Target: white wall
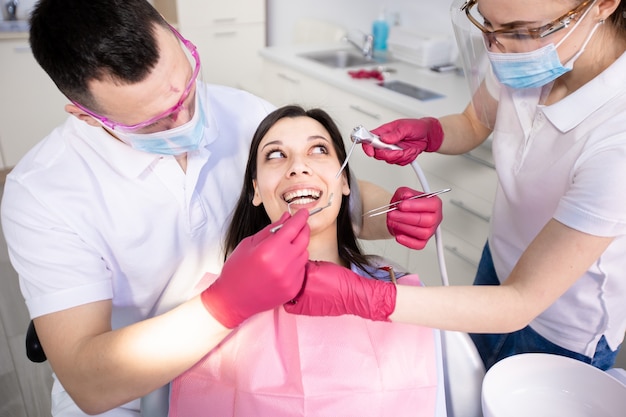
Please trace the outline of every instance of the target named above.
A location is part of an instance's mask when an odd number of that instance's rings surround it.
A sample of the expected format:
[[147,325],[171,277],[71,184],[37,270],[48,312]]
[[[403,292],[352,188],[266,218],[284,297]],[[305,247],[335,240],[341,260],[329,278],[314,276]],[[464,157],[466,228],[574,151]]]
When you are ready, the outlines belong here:
[[268,42],[269,46],[280,45],[287,45],[291,43],[294,26],[298,19],[302,17],[322,19],[342,26],[348,31],[356,29],[370,33],[372,22],[379,14],[383,6],[389,12],[396,13],[400,19],[399,24],[403,26],[422,29],[427,32],[452,34],[452,29],[449,17],[449,11],[452,0],[308,0],[267,0],[268,8]]

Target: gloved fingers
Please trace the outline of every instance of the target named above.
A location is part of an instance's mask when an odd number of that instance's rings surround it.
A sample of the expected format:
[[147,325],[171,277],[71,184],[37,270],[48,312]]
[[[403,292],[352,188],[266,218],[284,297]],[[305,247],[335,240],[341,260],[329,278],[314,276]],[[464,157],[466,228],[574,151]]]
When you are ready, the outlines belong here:
[[[287,307],[292,307],[296,305],[300,300],[303,296],[307,283],[307,278],[310,261],[307,259],[304,264],[303,278],[299,289],[297,293],[285,303],[284,302],[285,307],[288,312],[290,311]],[[297,309],[290,312],[299,312],[302,307],[302,305]]]
[[406,214],[402,221],[398,221],[388,218],[387,222],[388,228],[395,237],[402,234],[417,237],[421,239],[427,239],[438,226],[438,218],[435,214],[417,213],[413,213],[409,215]]
[[399,230],[399,233],[411,234],[406,230],[400,228],[404,227],[435,228],[438,226],[442,219],[441,213],[436,211],[413,211],[407,212],[399,210],[395,210],[387,213],[387,224],[389,229]]
[[295,299],[302,293],[304,288],[306,277],[305,267],[308,260],[308,252],[305,251],[286,266],[284,271],[284,275],[288,279],[283,280],[284,288],[284,296],[280,303],[283,304]]
[[[310,230],[307,223],[309,214],[308,210],[298,210],[295,214],[289,217],[285,220],[281,222],[285,215],[281,216],[280,220],[266,227],[264,230],[267,230],[270,235],[266,240],[271,241],[284,241],[293,242],[303,233],[308,243]],[[280,224],[282,224],[281,228],[274,233],[271,233],[270,230]],[[290,216],[287,212],[286,216]]]
[[314,261],[308,260],[305,266],[305,277],[301,289],[293,299],[283,305],[285,310],[290,313],[301,314],[308,311],[313,308],[321,315],[337,315],[332,313],[332,299],[334,296],[334,286],[338,281],[328,274],[320,272],[322,264],[332,266],[327,262]]
[[362,142],[361,144],[363,152],[369,157],[375,157],[375,148],[370,144]]
[[398,243],[402,245],[411,249],[417,250],[421,250],[425,248],[428,242],[428,237],[424,240],[406,235],[398,235],[394,237]]
[[401,199],[397,206],[398,212],[403,213],[431,213],[440,214],[442,211],[442,202],[440,198],[436,196],[426,197],[428,198],[405,199],[412,197],[410,196]]
[[378,160],[382,160],[388,163],[403,166],[409,164],[414,161],[421,152],[421,150],[415,147],[400,150],[378,149],[374,148],[373,153],[373,157]]
[[384,124],[370,131],[374,134],[380,137],[381,141],[391,144],[395,144],[400,141],[404,139],[405,135],[402,129],[404,119],[399,119]]
[[383,125],[371,131],[380,137],[381,141],[391,144],[397,144],[402,141],[408,141],[423,140],[427,138],[430,125],[430,118],[425,118],[421,119],[398,119]]
[[289,212],[284,212],[281,216],[276,222],[272,223],[261,230],[252,236],[251,235],[251,240],[253,244],[257,244],[272,235],[271,230],[272,229],[280,224],[284,223],[287,219],[291,217]]
[[411,189],[411,188],[404,186],[400,186],[402,187],[397,188],[393,195],[391,200],[389,201],[392,203],[399,201],[405,200],[414,196],[423,194],[423,192]]

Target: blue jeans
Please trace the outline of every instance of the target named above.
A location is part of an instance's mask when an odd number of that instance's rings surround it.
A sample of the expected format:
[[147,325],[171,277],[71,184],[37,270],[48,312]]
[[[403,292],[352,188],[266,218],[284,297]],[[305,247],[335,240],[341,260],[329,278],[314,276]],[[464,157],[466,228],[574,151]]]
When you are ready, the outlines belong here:
[[[500,360],[513,355],[523,353],[550,353],[570,357],[592,365],[602,370],[606,370],[613,366],[619,349],[612,351],[609,347],[604,336],[599,340],[594,357],[589,357],[563,348],[551,342],[540,335],[529,326],[512,333],[500,334],[470,334],[487,370]],[[489,247],[487,242],[484,248],[475,279],[473,285],[500,285],[495,270]]]

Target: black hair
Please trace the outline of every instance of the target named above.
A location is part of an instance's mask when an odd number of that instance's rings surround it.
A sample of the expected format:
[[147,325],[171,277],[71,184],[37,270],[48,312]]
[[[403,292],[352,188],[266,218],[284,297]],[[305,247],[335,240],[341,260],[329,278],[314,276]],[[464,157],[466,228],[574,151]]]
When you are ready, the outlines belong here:
[[168,29],[168,24],[153,6],[145,0],[40,0],[33,9],[30,20],[30,45],[35,58],[63,94],[70,99],[95,110],[97,106],[88,88],[89,82],[107,77],[121,84],[128,84],[142,81],[158,63],[159,53],[155,29],[160,26]]
[[[232,216],[225,240],[226,257],[230,254],[241,240],[259,231],[271,223],[263,205],[256,206],[252,204],[254,193],[253,181],[256,177],[257,171],[257,159],[259,144],[271,127],[284,118],[309,117],[320,123],[330,135],[334,149],[341,163],[346,157],[346,151],[340,131],[331,117],[324,111],[317,108],[306,110],[296,105],[289,105],[277,109],[264,118],[254,134],[251,144],[241,193]],[[349,265],[354,264],[363,269],[369,264],[367,256],[363,254],[359,245],[351,223],[349,205],[349,197],[344,195],[342,198],[340,210],[337,219],[337,237],[340,259]],[[349,186],[351,182],[349,167],[346,167],[344,171]]]

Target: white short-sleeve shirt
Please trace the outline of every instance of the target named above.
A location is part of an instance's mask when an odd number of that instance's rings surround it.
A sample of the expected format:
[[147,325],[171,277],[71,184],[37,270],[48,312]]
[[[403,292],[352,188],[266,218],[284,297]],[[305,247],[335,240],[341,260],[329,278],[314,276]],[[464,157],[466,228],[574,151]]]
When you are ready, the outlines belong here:
[[225,87],[200,84],[198,91],[208,124],[200,149],[188,154],[186,175],[173,157],[150,154],[135,150],[110,136],[103,128],[90,126],[74,117],[70,117],[24,157],[7,178],[2,205],[2,221],[12,263],[19,274],[21,287],[32,318],[99,300],[112,299],[114,329],[144,319],[167,307],[162,305],[167,287],[179,280],[178,289],[191,288],[205,271],[219,272],[222,262],[221,242],[229,216],[240,193],[250,142],[258,124],[274,108],[269,103],[245,92]]
[[556,103],[548,106],[540,104],[541,88],[515,90],[500,85],[498,116],[493,135],[493,151],[499,180],[492,219],[490,244],[497,273],[501,281],[507,278],[525,249],[549,220],[553,218],[569,227],[591,235],[615,237],[611,245],[579,280],[549,308],[532,322],[531,326],[550,341],[573,351],[592,357],[600,336],[605,335],[611,349],[616,349],[623,339],[626,328],[626,196],[624,185],[626,173],[626,53],[601,74],[573,93]]
[[[186,174],[173,157],[150,154],[135,150],[110,136],[103,128],[90,126],[74,117],[70,117],[24,157],[7,177],[2,203],[2,224],[12,264],[18,273],[21,287],[31,318],[96,301],[112,299],[112,327],[116,329],[166,311],[184,300],[205,272],[219,273],[223,262],[222,240],[229,217],[240,194],[251,139],[259,123],[274,107],[266,101],[240,90],[200,83],[197,91],[206,117],[206,129],[199,150],[188,153]],[[82,415],[57,381],[53,388],[53,407],[58,415],[69,416]],[[134,415],[140,402],[135,401],[108,414],[113,416]]]

